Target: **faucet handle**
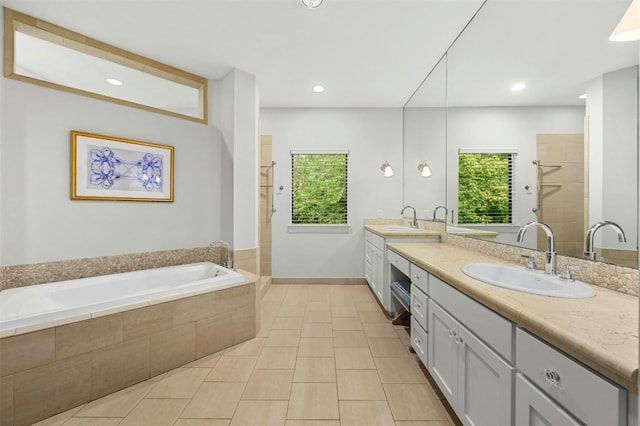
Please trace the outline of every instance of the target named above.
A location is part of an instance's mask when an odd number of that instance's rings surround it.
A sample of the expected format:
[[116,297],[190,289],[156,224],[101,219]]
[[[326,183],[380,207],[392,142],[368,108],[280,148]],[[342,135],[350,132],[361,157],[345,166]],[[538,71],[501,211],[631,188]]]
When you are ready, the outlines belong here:
[[572,270],[573,271],[577,272],[581,269],[577,266],[572,266],[568,264],[564,264],[563,271],[559,276],[560,279],[570,281],[574,281],[574,280],[571,275]]
[[529,270],[535,270],[535,256],[531,254],[527,255],[521,255],[521,257],[526,258],[528,258],[528,260],[526,268]]

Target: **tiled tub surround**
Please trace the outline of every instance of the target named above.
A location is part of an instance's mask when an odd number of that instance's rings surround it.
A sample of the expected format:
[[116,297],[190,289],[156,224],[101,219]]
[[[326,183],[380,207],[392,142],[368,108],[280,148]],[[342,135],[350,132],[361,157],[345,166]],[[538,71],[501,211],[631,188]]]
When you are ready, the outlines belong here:
[[596,286],[596,297],[584,299],[565,299],[534,295],[502,288],[480,282],[465,275],[460,269],[463,264],[474,262],[500,262],[495,258],[449,244],[421,244],[395,243],[389,245],[390,249],[441,279],[472,298],[563,351],[622,386],[637,394],[638,351],[639,347],[638,330],[638,298]]
[[[639,278],[638,269],[564,256],[557,256],[558,272],[567,264],[579,267],[579,271],[572,271],[572,277],[581,281],[618,292],[635,296],[639,296]],[[528,259],[521,256],[534,255],[539,269],[544,263],[544,252],[531,250],[474,238],[463,237],[445,233],[445,223],[419,220],[419,225],[423,230],[441,232],[441,240],[446,243],[505,260],[511,262],[526,265]],[[407,225],[407,219],[365,219],[365,227],[368,227],[383,236],[390,236],[395,235],[382,233],[379,225]]]
[[133,271],[209,261],[220,264],[227,259],[223,248],[217,247],[212,250],[209,256],[205,258],[206,247],[201,248],[181,249],[88,258],[29,264],[5,266],[0,266],[0,290],[31,285],[69,280],[101,275],[107,275]]
[[95,317],[91,319],[6,338],[0,340],[0,424],[17,426],[30,424],[84,403],[103,396],[254,337],[258,313],[255,283],[259,277],[245,273],[245,281],[229,288],[117,313]]

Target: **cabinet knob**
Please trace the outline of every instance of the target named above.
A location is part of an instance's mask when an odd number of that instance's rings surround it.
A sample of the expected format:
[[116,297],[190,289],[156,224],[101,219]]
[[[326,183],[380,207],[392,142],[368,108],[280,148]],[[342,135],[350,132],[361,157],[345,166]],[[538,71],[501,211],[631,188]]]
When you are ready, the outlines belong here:
[[555,371],[549,369],[545,369],[544,372],[544,377],[547,382],[555,386],[558,386],[560,379],[559,373]]
[[414,306],[414,308],[419,309],[421,309],[422,305],[419,303],[415,303]]
[[422,339],[418,338],[420,337],[415,337],[417,338],[414,338],[414,342],[418,344],[421,344],[422,343]]
[[449,337],[453,339],[457,338],[456,337],[456,332],[452,330],[450,330],[449,333]]

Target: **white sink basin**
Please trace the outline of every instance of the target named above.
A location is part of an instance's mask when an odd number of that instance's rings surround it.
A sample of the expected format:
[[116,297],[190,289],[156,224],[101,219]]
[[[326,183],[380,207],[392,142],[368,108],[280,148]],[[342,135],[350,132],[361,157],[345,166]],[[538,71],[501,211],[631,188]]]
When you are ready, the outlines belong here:
[[423,230],[406,226],[388,226],[384,228],[384,232],[391,233],[395,232],[396,233],[415,233],[420,232]]
[[523,267],[513,266],[495,263],[472,263],[464,265],[461,269],[463,273],[471,277],[486,283],[518,291],[546,296],[566,298],[587,298],[595,295],[594,289],[590,286],[580,281],[575,281],[563,280],[556,276],[547,275],[540,271],[529,271]]

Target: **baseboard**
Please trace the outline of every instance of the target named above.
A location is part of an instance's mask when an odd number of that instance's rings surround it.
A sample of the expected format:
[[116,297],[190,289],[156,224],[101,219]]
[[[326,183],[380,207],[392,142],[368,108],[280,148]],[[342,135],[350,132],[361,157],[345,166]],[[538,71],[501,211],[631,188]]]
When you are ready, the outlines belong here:
[[272,284],[302,285],[366,285],[367,281],[363,278],[277,278],[273,277],[272,280]]

